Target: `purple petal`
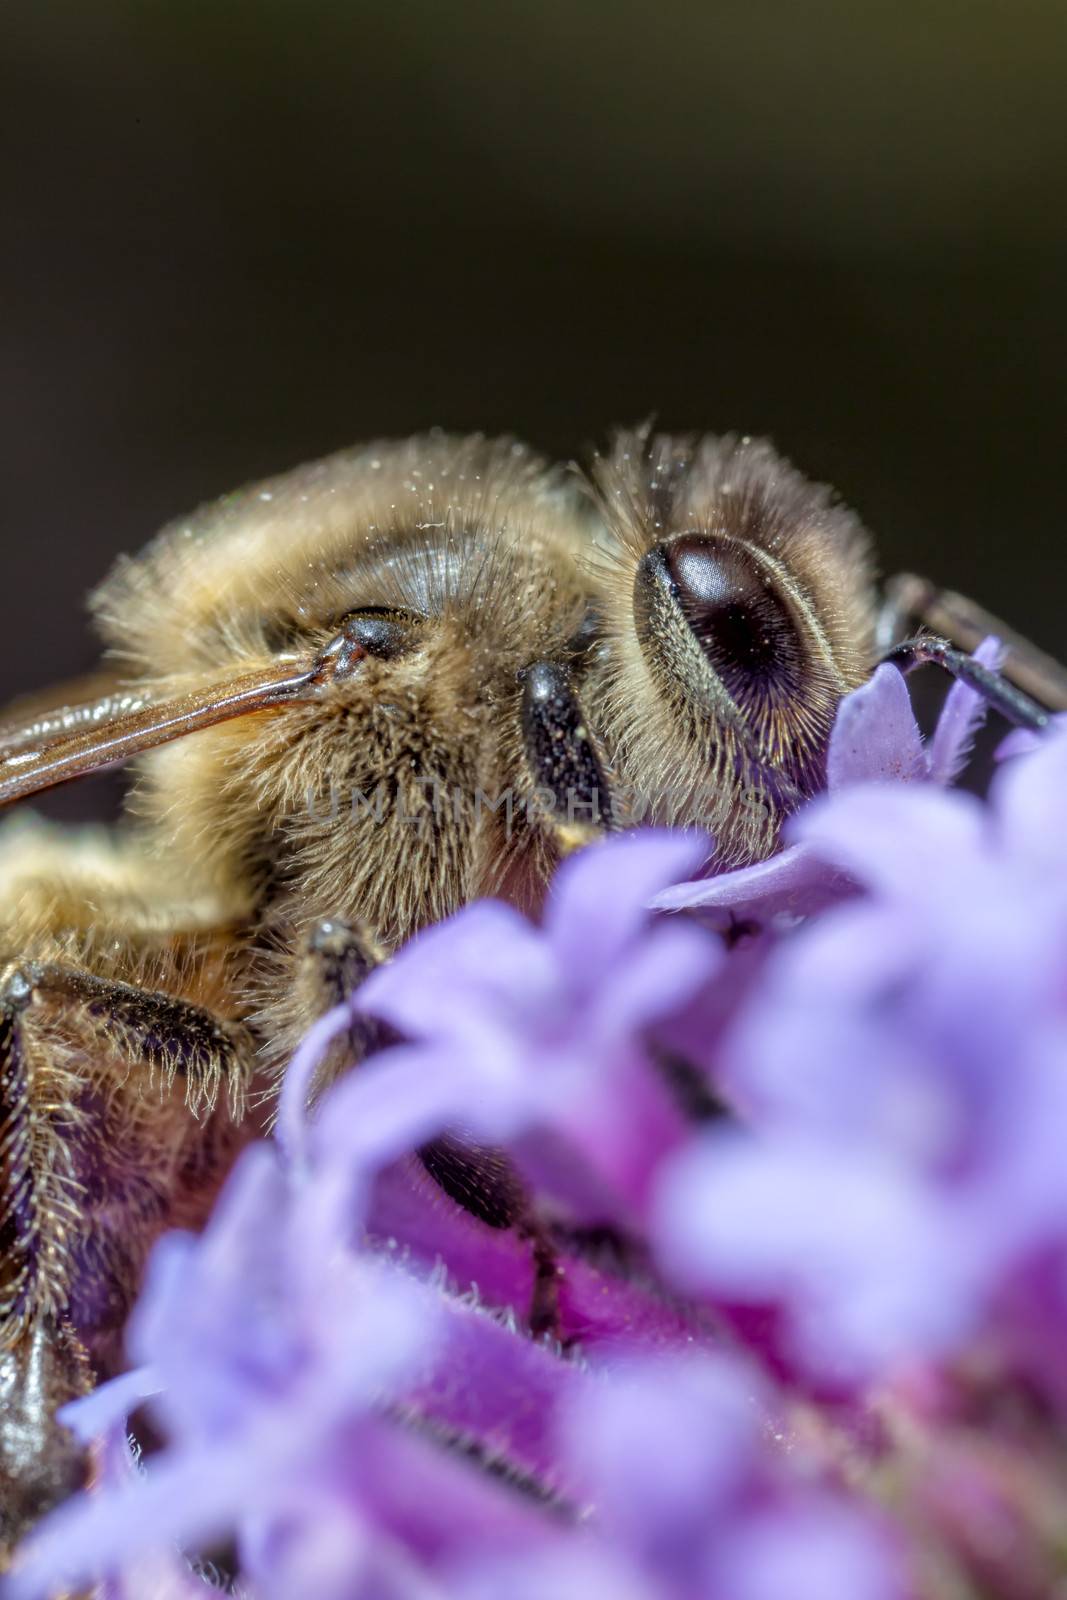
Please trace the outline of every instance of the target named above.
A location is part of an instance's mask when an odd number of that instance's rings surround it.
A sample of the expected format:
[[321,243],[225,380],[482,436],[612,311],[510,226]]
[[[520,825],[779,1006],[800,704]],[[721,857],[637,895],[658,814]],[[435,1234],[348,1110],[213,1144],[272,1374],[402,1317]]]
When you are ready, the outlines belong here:
[[910,1593],[899,1558],[881,1527],[846,1503],[827,1500],[808,1505],[778,1507],[740,1526],[721,1548],[714,1571],[722,1592],[733,1600],[844,1600],[902,1600]]
[[[860,901],[815,924],[770,958],[757,1001],[744,1008],[724,1041],[717,1061],[718,1079],[729,1102],[762,1129],[772,1126],[817,1129],[827,1138],[883,1140],[923,1126],[926,1101],[914,1082],[930,1064],[922,1051],[915,1067],[916,1045],[879,1029],[876,1021],[923,957],[916,949],[912,920],[903,912],[897,917]],[[895,1093],[906,1106],[896,1108],[898,1121],[886,1125]],[[936,1084],[929,1083],[929,1100],[936,1099]]]
[[583,987],[591,987],[614,968],[625,948],[648,922],[648,907],[656,892],[691,875],[710,854],[710,844],[705,836],[648,830],[622,836],[577,853],[562,864],[553,881],[544,912],[544,926],[561,970],[577,979]]
[[[664,1588],[652,1576],[639,1574],[620,1552],[585,1540],[555,1544],[490,1560],[482,1556],[451,1574],[447,1590],[449,1600],[569,1600],[664,1600]],[[719,1600],[718,1596],[705,1595],[702,1600]]]
[[279,1103],[276,1136],[283,1150],[292,1162],[303,1158],[308,1104],[314,1079],[321,1061],[332,1041],[352,1023],[352,1005],[345,1003],[335,1007],[314,1023],[299,1046],[286,1072]]
[[358,1506],[369,1525],[400,1544],[430,1567],[452,1564],[471,1551],[487,1555],[510,1548],[534,1548],[554,1542],[558,1527],[535,1497],[518,1493],[508,1483],[469,1465],[462,1457],[387,1421],[368,1421],[345,1464],[346,1474],[340,1484],[348,1501]]
[[802,845],[790,845],[768,860],[701,880],[678,884],[653,896],[649,905],[656,910],[720,909],[741,915],[765,919],[776,914],[806,915],[855,891],[853,882]]
[[739,1490],[756,1471],[762,1450],[761,1431],[765,1422],[751,1374],[739,1363],[693,1352],[621,1363],[612,1369],[610,1382],[591,1386],[579,1396],[565,1422],[564,1451],[596,1503],[599,1517],[631,1548],[652,1550],[669,1536],[676,1545],[714,1535],[717,1519],[727,1513]]
[[151,1474],[98,1497],[75,1497],[45,1519],[28,1542],[20,1547],[19,1558],[6,1581],[5,1600],[41,1600],[56,1587],[76,1587],[143,1554],[166,1547],[175,1541],[205,1542],[231,1529],[239,1507],[257,1494],[248,1473],[249,1458],[243,1446],[154,1458]]
[[827,781],[830,791],[869,781],[914,781],[927,775],[922,741],[903,675],[892,665],[882,664],[865,684],[848,694],[841,703],[830,738],[827,762]]
[[915,898],[918,904],[946,893],[946,875],[955,865],[958,876],[952,880],[956,892],[964,891],[974,862],[982,856],[989,836],[986,810],[974,796],[924,785],[865,784],[813,802],[790,822],[790,834],[827,862],[878,892]]
[[1052,716],[1047,727],[1042,730],[1016,726],[1000,743],[995,751],[995,759],[999,761],[1030,753],[1040,748],[1047,738],[1059,732],[1067,733],[1067,712],[1061,712]]
[[683,1142],[689,1130],[681,1110],[661,1073],[653,1068],[642,1051],[614,1060],[610,1071],[592,1074],[575,1073],[569,1082],[547,1083],[538,1123],[512,1141],[521,1168],[537,1187],[571,1205],[578,1216],[592,1221],[613,1217],[627,1231],[641,1230],[651,1187],[662,1161]]
[[509,1061],[488,1059],[484,1073],[479,1073],[479,1063],[455,1048],[403,1044],[374,1057],[356,1073],[349,1074],[330,1090],[312,1124],[309,1143],[319,1159],[349,1164],[369,1178],[381,1168],[454,1125],[466,1123],[482,1137],[492,1139],[510,1131],[522,1113],[522,1099],[516,1087],[514,1071]]
[[881,1373],[888,1362],[949,1348],[974,1315],[970,1260],[949,1218],[926,1187],[889,1159],[876,1159],[868,1149],[854,1154],[819,1141],[730,1136],[712,1138],[679,1159],[666,1177],[660,1194],[657,1233],[659,1255],[672,1278],[685,1290],[702,1288],[723,1303],[789,1307],[795,1356],[813,1376],[853,1384]]
[[[431,1360],[413,1382],[403,1385],[399,1406],[469,1440],[482,1442],[489,1454],[502,1458],[558,1493],[572,1493],[575,1487],[565,1478],[555,1440],[563,1417],[593,1380],[584,1368],[534,1341],[480,1307],[450,1299],[444,1301],[443,1333]],[[426,1288],[426,1295],[441,1299],[435,1290]]]
[[990,799],[1005,846],[1021,858],[1061,877],[1067,866],[1067,828],[1063,825],[1067,811],[1067,728],[1054,727],[1048,730],[1035,750],[1024,758],[1007,762],[996,774],[990,792]]
[[131,1413],[146,1399],[159,1393],[163,1386],[163,1380],[150,1366],[136,1368],[102,1384],[87,1395],[65,1405],[57,1413],[58,1418],[83,1442],[90,1443],[119,1424],[124,1427]]
[[[972,748],[974,737],[985,720],[989,704],[977,691],[958,679],[952,684],[941,711],[927,753],[929,775],[932,781],[944,785],[951,783],[962,769]],[[998,669],[1003,658],[1003,649],[999,640],[988,636],[974,652],[975,659],[982,665],[992,670]]]
[[532,1016],[555,995],[558,973],[541,933],[514,908],[492,900],[473,903],[449,919],[418,934],[396,959],[374,970],[360,989],[359,1008],[390,1023],[400,1032],[414,1038],[462,1036],[477,1013]]
[[596,992],[590,996],[583,1020],[594,1037],[625,1039],[641,1035],[648,1025],[685,1007],[723,964],[724,954],[720,943],[706,930],[684,922],[659,923],[614,971],[605,972]]

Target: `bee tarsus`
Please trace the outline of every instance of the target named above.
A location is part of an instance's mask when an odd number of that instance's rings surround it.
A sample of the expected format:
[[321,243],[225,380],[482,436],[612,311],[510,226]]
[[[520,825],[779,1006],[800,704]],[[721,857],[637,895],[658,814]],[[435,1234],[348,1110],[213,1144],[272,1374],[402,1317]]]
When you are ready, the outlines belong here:
[[921,665],[933,663],[941,666],[953,677],[971,687],[995,710],[1014,725],[1039,730],[1047,725],[1050,719],[1049,713],[1020,688],[970,655],[953,646],[947,640],[931,636],[921,635],[895,645],[883,659],[906,673]]

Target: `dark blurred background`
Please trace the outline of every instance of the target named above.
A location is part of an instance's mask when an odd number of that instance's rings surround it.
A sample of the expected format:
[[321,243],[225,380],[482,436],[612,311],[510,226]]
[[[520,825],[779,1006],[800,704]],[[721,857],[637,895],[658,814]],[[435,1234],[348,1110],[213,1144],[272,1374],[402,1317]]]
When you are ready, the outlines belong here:
[[386,0],[375,6],[337,1],[33,0],[0,21],[2,396],[3,690],[11,696],[81,670],[94,659],[82,598],[120,550],[136,548],[164,519],[243,481],[373,434],[402,434],[429,424],[513,431],[564,457],[603,439],[610,423],[655,414],[665,427],[765,431],[810,474],[833,481],[876,530],[885,570],[914,566],[973,594],[1062,654],[1067,222],[1067,15],[1061,0],[776,0],[671,0],[649,7],[590,0]]

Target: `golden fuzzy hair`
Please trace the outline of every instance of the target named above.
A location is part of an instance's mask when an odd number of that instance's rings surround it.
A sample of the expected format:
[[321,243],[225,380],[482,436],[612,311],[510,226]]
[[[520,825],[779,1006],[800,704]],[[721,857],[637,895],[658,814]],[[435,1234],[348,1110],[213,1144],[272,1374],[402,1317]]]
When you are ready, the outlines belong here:
[[[94,610],[133,681],[158,694],[235,662],[255,666],[288,651],[321,649],[354,609],[383,609],[417,619],[418,647],[397,661],[367,661],[357,680],[315,704],[286,706],[196,734],[142,758],[131,806],[160,852],[195,867],[207,891],[229,900],[234,919],[258,907],[250,974],[259,1025],[283,1056],[308,1022],[293,981],[293,953],[316,920],[338,914],[357,917],[387,949],[479,893],[503,892],[532,907],[555,855],[550,842],[527,822],[518,799],[530,789],[519,729],[520,673],[533,659],[566,656],[586,613],[589,586],[581,568],[590,514],[572,481],[514,442],[434,436],[347,452],[250,488],[165,529],[141,557],[124,561],[94,598]],[[492,806],[510,793],[509,817]]]
[[[870,668],[872,607],[866,541],[854,518],[759,442],[675,439],[623,433],[596,470],[593,494],[516,443],[435,435],[348,451],[245,489],[170,525],[138,556],[122,560],[91,602],[116,668],[102,695],[33,713],[0,734],[15,793],[31,792],[57,749],[106,762],[117,726],[139,754],[125,821],[116,831],[74,834],[17,819],[0,833],[0,1390],[22,1396],[41,1449],[27,1477],[22,1411],[0,1420],[0,1549],[81,1470],[53,1410],[109,1362],[150,1241],[164,1225],[199,1221],[249,1124],[247,1090],[258,1072],[279,1073],[308,1025],[404,939],[481,894],[500,894],[536,914],[558,857],[591,832],[535,807],[537,794],[612,789],[622,818],[709,824],[720,864],[756,859],[774,850],[782,817],[817,784],[836,703]],[[496,1227],[521,1202],[490,1159],[465,1166],[446,1148],[433,1179],[448,1193],[481,1196]],[[213,717],[238,679],[258,694],[253,714]],[[145,727],[187,728],[192,705],[209,707],[209,720],[156,749]],[[338,1068],[359,1051],[354,1033],[332,1061]],[[548,1302],[531,1309],[531,1326],[550,1326]],[[295,677],[300,694],[259,692]],[[549,1299],[555,1269],[534,1276]]]
[[[594,480],[603,520],[599,565],[605,634],[594,697],[618,776],[644,816],[670,823],[702,820],[713,833],[720,867],[758,859],[773,850],[782,816],[821,783],[824,748],[840,697],[869,674],[873,647],[873,591],[868,538],[854,515],[836,502],[830,489],[809,482],[764,441],[735,437],[669,437],[640,432],[620,433],[610,454],[595,464]],[[763,585],[780,593],[795,628],[797,665],[786,692],[773,693],[774,684],[729,690],[677,604],[661,595],[642,625],[635,613],[635,582],[648,553],[683,538],[711,541],[714,548],[734,551]]]

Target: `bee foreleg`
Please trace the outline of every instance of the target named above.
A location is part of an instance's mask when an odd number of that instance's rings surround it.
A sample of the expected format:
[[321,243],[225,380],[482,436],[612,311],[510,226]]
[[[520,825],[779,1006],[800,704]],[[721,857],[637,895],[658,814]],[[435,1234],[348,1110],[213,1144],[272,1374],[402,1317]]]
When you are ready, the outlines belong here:
[[522,726],[525,755],[538,797],[546,802],[540,809],[564,854],[579,847],[615,826],[611,796],[596,747],[566,666],[558,662],[544,661],[531,664],[523,673]]
[[1006,650],[1002,676],[1051,710],[1067,710],[1067,668],[967,596],[943,588],[920,576],[906,573],[895,576],[887,583],[876,626],[876,651],[881,658],[896,649],[917,622],[962,651],[972,652],[984,638],[991,635],[999,639]]
[[[307,940],[306,976],[311,992],[311,1007],[316,1014],[349,1000],[373,969],[384,960],[384,953],[366,931],[343,919],[329,917],[314,924]],[[354,1013],[347,1035],[341,1037],[347,1044],[347,1066],[356,1065],[368,1055],[394,1041],[392,1030],[375,1019]]]
[[[298,1015],[305,1023],[350,1000],[373,969],[384,960],[384,952],[364,929],[343,918],[332,917],[316,921],[307,933],[303,958],[297,973]],[[341,1074],[360,1064],[366,1057],[396,1041],[396,1035],[386,1024],[354,1010],[348,1028],[337,1037],[319,1063],[308,1090],[308,1104],[312,1104]]]
[[944,639],[921,636],[901,642],[884,659],[906,672],[926,663],[937,663],[954,677],[970,686],[995,710],[1014,725],[1038,729],[1045,727],[1049,721],[1049,713],[1000,673],[985,666],[976,658],[957,649]]

